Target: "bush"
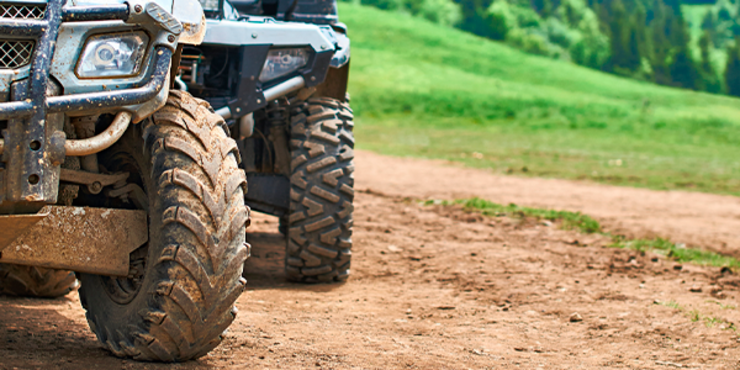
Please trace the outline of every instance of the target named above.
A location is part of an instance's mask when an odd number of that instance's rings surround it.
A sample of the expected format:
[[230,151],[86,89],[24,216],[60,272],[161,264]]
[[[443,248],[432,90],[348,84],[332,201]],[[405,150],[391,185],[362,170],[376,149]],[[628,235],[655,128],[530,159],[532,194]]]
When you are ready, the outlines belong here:
[[509,31],[506,38],[507,43],[517,48],[526,52],[539,55],[550,56],[550,48],[546,39],[542,34],[531,33],[527,31],[529,30],[516,28]]
[[539,28],[542,20],[538,13],[536,13],[533,9],[529,8],[525,8],[517,6],[510,7],[512,14],[515,18],[517,23],[517,26],[521,28]]
[[440,24],[449,26],[459,24],[461,17],[461,12],[459,6],[449,0],[424,0],[419,10],[419,14],[423,17],[433,22]]
[[490,19],[490,28],[491,38],[497,40],[505,40],[508,32],[511,28],[519,27],[516,17],[511,13],[510,6],[506,0],[495,0],[488,10],[488,15]]
[[559,20],[555,18],[548,18],[543,25],[549,41],[566,49],[573,45],[580,36],[577,31],[569,29],[568,27]]

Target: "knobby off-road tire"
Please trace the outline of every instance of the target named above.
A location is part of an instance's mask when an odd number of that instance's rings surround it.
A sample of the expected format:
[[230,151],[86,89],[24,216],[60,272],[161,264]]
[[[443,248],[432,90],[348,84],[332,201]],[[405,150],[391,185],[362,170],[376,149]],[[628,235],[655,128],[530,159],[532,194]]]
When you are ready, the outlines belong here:
[[285,266],[288,280],[304,282],[344,281],[349,277],[351,259],[354,186],[353,115],[349,105],[334,99],[322,97],[311,99],[291,114],[291,166],[290,215],[288,221],[287,249]]
[[112,278],[94,275],[82,275],[81,302],[86,309],[89,325],[100,341],[117,356],[156,361],[182,361],[201,357],[220,343],[221,335],[234,319],[236,312],[234,303],[245,288],[246,281],[241,277],[244,263],[249,253],[245,238],[245,228],[249,218],[249,211],[244,203],[246,176],[237,166],[237,148],[220,116],[214,114],[207,104],[183,92],[172,91],[166,105],[151,118],[129,129],[124,138],[102,156],[101,162],[110,171],[126,170],[132,173],[130,180],[140,183],[148,198],[149,240],[146,246],[132,253],[129,278]]
[[0,264],[0,294],[14,295],[18,296],[51,298],[63,296],[74,290],[79,286],[75,275],[72,271],[50,269],[10,264]]

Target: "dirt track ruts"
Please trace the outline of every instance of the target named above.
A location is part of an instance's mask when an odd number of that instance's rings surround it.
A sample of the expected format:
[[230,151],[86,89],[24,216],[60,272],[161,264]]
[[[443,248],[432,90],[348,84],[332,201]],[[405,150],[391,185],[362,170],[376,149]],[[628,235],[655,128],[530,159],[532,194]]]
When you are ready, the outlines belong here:
[[[248,290],[238,301],[239,314],[221,346],[201,360],[176,365],[146,364],[113,358],[99,346],[87,327],[76,294],[57,300],[35,300],[0,297],[0,368],[139,369],[253,368],[366,369],[464,369],[505,368],[588,369],[599,368],[650,369],[694,368],[699,369],[737,369],[740,365],[740,344],[735,327],[740,324],[737,302],[740,277],[719,269],[677,264],[654,255],[600,247],[605,241],[535,222],[470,215],[455,209],[420,206],[403,198],[452,198],[478,196],[498,202],[584,211],[604,221],[608,227],[636,234],[652,233],[680,241],[725,240],[728,249],[734,245],[732,232],[739,210],[736,198],[677,192],[657,192],[565,181],[493,176],[485,172],[419,160],[391,158],[358,151],[356,178],[357,188],[352,276],[346,284],[310,286],[284,283],[279,277],[266,277],[255,272],[249,276]],[[256,255],[278,261],[281,256],[265,252],[281,245],[276,218],[256,216],[248,232]],[[670,224],[669,217],[685,226]],[[693,220],[703,225],[690,228]]]

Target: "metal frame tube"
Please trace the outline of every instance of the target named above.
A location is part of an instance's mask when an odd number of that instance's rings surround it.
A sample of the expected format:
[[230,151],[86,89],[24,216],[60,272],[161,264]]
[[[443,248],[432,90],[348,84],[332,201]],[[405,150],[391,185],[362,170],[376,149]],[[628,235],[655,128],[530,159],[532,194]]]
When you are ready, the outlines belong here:
[[106,130],[99,134],[90,138],[78,140],[67,140],[65,144],[65,152],[66,156],[85,156],[97,153],[108,148],[121,138],[130,124],[132,116],[130,112],[123,111],[118,113],[114,120]]
[[284,96],[305,86],[305,79],[301,76],[297,76],[265,90],[264,91],[265,100],[269,102],[270,101],[279,97]]
[[222,116],[223,119],[230,119],[232,116],[230,108],[227,105],[216,110],[215,113],[221,116]]
[[127,20],[129,15],[129,5],[124,3],[125,4],[88,6],[83,6],[67,7],[62,10],[62,18],[64,22],[78,22],[89,21],[112,20]]
[[[93,137],[79,140],[67,140],[64,147],[66,156],[85,156],[97,153],[108,148],[121,138],[131,122],[132,113],[126,111],[122,111],[117,114],[113,121],[107,129],[101,133]],[[5,148],[5,143],[3,139],[0,139],[0,154],[2,154]]]

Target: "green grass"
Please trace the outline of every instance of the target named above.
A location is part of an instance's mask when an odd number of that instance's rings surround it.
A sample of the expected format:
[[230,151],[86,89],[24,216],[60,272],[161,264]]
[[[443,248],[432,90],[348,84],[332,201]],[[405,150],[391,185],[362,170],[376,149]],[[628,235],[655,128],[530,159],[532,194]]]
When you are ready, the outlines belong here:
[[577,229],[584,233],[592,233],[601,232],[601,228],[598,222],[592,218],[579,212],[559,211],[526,207],[522,207],[512,204],[505,206],[475,197],[477,198],[466,199],[451,201],[441,201],[429,200],[424,203],[427,205],[433,204],[450,205],[460,205],[467,211],[475,211],[487,216],[530,217],[547,220],[555,222],[561,222],[562,226],[567,229]]
[[558,222],[564,229],[576,229],[584,233],[598,233],[610,237],[612,241],[609,247],[635,250],[642,252],[651,252],[660,254],[681,263],[691,263],[705,266],[726,267],[736,270],[740,270],[740,261],[734,258],[711,252],[693,248],[688,248],[681,244],[677,244],[663,238],[647,239],[628,239],[621,235],[614,235],[604,231],[598,221],[591,217],[579,212],[561,211],[537,208],[523,207],[512,204],[506,206],[475,197],[477,198],[453,200],[427,200],[422,203],[426,205],[461,206],[466,212],[474,212],[493,217],[505,216],[519,218],[527,217]]
[[660,238],[652,239],[636,239],[630,240],[617,236],[612,236],[613,243],[610,245],[612,247],[642,251],[649,251],[667,256],[679,262],[688,262],[702,265],[722,267],[729,267],[735,269],[740,269],[740,261],[734,258],[715,253],[693,248],[686,248],[685,246],[676,244],[668,240]]
[[680,304],[673,300],[671,300],[666,302],[662,301],[655,301],[655,304],[657,304],[675,309],[681,311],[684,309],[680,306]]
[[[673,300],[667,301],[659,301],[655,300],[654,304],[672,308],[680,312],[688,318],[692,322],[696,322],[703,321],[705,326],[709,328],[722,325],[726,326],[721,330],[731,330],[737,334],[737,327],[732,323],[723,318],[703,315],[698,309],[693,309],[687,312],[686,309],[677,302]],[[736,335],[740,336],[740,334]]]
[[501,173],[574,179],[586,179],[605,183],[663,189],[684,189],[740,195],[740,100],[732,98],[668,88],[617,77],[567,63],[525,54],[503,45],[406,15],[343,3],[339,7],[341,18],[349,27],[353,54],[350,87],[357,119],[356,132],[359,147],[387,154],[452,160]]

